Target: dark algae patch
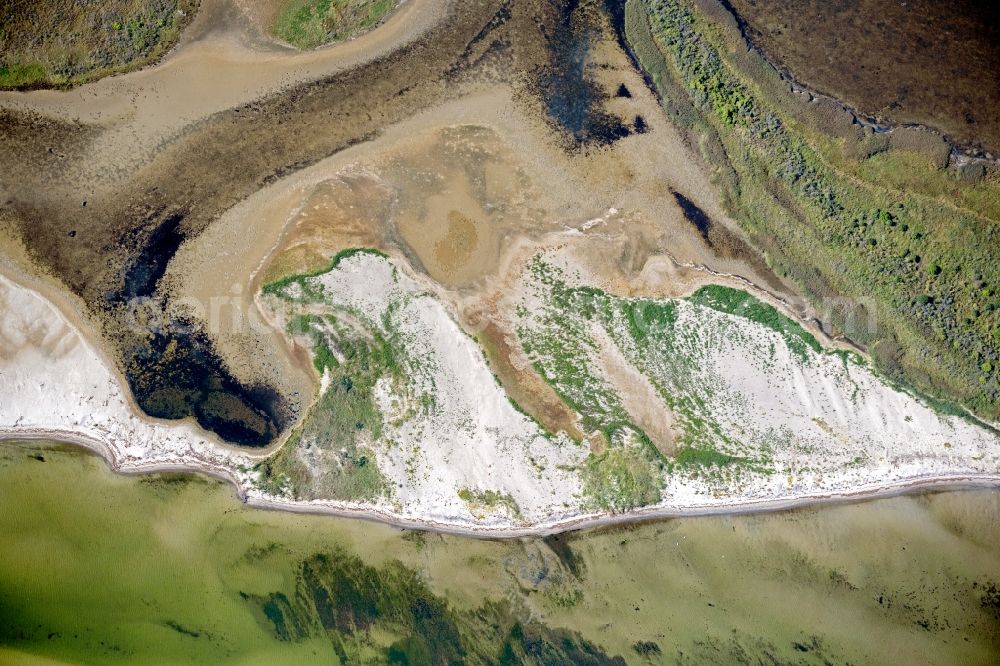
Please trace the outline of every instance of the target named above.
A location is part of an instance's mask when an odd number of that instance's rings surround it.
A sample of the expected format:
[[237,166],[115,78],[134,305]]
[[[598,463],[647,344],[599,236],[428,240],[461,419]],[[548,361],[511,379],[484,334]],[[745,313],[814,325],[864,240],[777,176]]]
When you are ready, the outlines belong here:
[[678,192],[673,192],[674,199],[681,209],[686,219],[694,226],[705,241],[711,246],[710,233],[712,229],[712,222],[708,215],[689,199]]
[[[394,560],[376,568],[341,549],[312,555],[300,564],[294,598],[279,592],[261,596],[240,595],[257,608],[257,615],[280,641],[302,640],[314,634],[328,638],[341,661],[350,663],[368,654],[382,654],[378,662],[393,664],[441,664],[488,663],[511,664],[625,664],[623,658],[611,656],[575,631],[553,628],[538,621],[520,618],[507,601],[488,600],[472,611],[459,610],[429,589],[417,572]],[[373,638],[378,635],[392,637],[382,641]]]
[[152,331],[141,338],[141,343],[126,348],[123,353],[129,386],[139,405],[150,416],[167,419],[177,419],[194,416],[202,427],[217,434],[227,441],[250,447],[266,446],[281,432],[290,419],[289,407],[275,390],[266,386],[247,386],[233,378],[222,359],[216,354],[208,337],[199,331],[195,322],[174,320],[166,330]]
[[597,84],[589,70],[588,56],[593,40],[599,38],[600,23],[604,18],[593,4],[564,0],[556,5],[560,17],[548,27],[546,38],[550,53],[550,62],[540,70],[537,82],[547,113],[560,128],[570,136],[574,145],[609,144],[631,134],[630,127],[618,117],[603,110],[603,102],[611,96]]
[[[672,195],[687,220],[717,256],[731,258],[738,258],[757,268],[761,274],[770,277],[768,285],[781,287],[780,283],[773,278],[773,274],[767,267],[761,255],[734,232],[721,224],[715,224],[708,214],[680,192],[673,191]],[[635,133],[646,132],[646,124],[640,115],[635,118]]]
[[177,419],[193,416],[202,427],[233,443],[250,447],[266,446],[283,430],[290,417],[289,409],[284,400],[273,388],[261,385],[247,385],[235,379],[197,320],[169,314],[167,306],[171,297],[158,288],[169,264],[185,239],[183,227],[184,213],[178,211],[154,216],[144,225],[149,231],[136,233],[122,245],[136,248],[117,289],[109,293],[102,307],[108,314],[107,330],[118,345],[126,371],[126,378],[137,403],[150,417]]
[[584,564],[581,558],[578,557],[571,546],[571,537],[567,534],[553,534],[544,538],[543,541],[552,551],[569,571],[574,577],[580,578],[584,573]]
[[661,649],[657,643],[653,641],[637,641],[633,646],[633,650],[640,656],[651,658],[659,657],[662,653]]
[[121,245],[131,256],[119,283],[102,298],[98,306],[106,315],[105,331],[119,350],[130,390],[143,411],[156,418],[179,419],[193,416],[202,427],[235,444],[251,447],[265,446],[281,433],[291,417],[290,408],[282,396],[270,386],[241,383],[232,374],[198,320],[171,313],[169,306],[172,295],[159,287],[169,265],[186,237],[183,225],[185,217],[183,210],[153,214],[134,232],[128,234]]
[[190,629],[176,622],[168,620],[164,624],[178,633],[196,639],[202,636],[202,632]]
[[143,241],[135,240],[140,249],[125,272],[121,289],[109,297],[111,301],[126,302],[136,298],[153,296],[158,283],[165,273],[169,263],[176,253],[184,239],[180,226],[185,214],[181,212],[176,212],[168,215],[156,225]]
[[394,561],[378,568],[367,565],[357,557],[334,551],[313,556],[302,564],[299,597],[309,601],[323,630],[334,639],[342,641],[357,634],[369,633],[376,625],[402,635],[403,640],[394,642],[389,649],[406,654],[423,654],[431,657],[432,663],[461,663],[466,652],[457,624],[458,619],[445,600],[431,593],[413,571]]

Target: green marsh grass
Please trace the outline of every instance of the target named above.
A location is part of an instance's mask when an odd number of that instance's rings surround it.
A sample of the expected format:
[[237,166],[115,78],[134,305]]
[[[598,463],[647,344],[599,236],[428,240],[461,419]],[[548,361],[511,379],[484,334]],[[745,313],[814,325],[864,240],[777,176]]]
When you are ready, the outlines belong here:
[[398,0],[284,0],[272,31],[275,36],[300,49],[310,49],[326,44],[345,40],[369,30],[380,22],[396,5]]

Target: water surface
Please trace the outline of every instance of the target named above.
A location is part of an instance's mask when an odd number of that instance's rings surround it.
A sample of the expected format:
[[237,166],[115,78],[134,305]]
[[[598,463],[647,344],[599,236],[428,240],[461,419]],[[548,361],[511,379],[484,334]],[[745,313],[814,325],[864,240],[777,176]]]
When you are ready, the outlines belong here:
[[517,662],[572,663],[996,663],[1000,649],[1000,493],[989,491],[948,492],[770,514],[681,519],[532,540],[489,541],[399,530],[361,521],[256,510],[242,506],[226,484],[194,475],[121,476],[110,473],[102,461],[74,448],[0,444],[0,662],[32,662],[34,657],[79,662],[264,662],[335,663],[338,657],[377,663]]

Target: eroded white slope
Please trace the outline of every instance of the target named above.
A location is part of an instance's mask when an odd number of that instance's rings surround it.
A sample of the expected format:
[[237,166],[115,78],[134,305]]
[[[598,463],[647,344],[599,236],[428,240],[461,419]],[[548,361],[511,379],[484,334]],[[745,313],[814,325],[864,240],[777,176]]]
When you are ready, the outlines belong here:
[[[375,401],[383,417],[382,437],[364,440],[365,447],[375,452],[379,469],[389,481],[392,502],[408,511],[464,521],[480,520],[504,524],[541,521],[573,511],[579,504],[580,482],[573,469],[586,457],[586,448],[563,437],[546,437],[537,424],[514,407],[492,374],[478,344],[461,330],[440,301],[386,259],[373,253],[359,253],[340,260],[334,269],[308,280],[309,291],[322,286],[322,303],[310,300],[307,310],[363,321],[364,328],[390,341],[403,373],[400,383],[384,377],[376,384]],[[517,510],[498,502],[492,511],[474,510],[459,496],[460,490],[474,493],[493,492],[513,499]],[[290,286],[292,296],[296,294],[296,285]]]
[[[587,448],[543,436],[534,423],[514,408],[495,381],[477,344],[456,325],[443,302],[387,259],[363,253],[343,260],[336,270],[317,277],[332,308],[364,314],[372,325],[397,335],[394,341],[411,361],[402,381],[380,381],[373,396],[386,421],[384,442],[366,442],[375,452],[378,466],[395,487],[389,497],[374,501],[296,500],[260,489],[259,454],[232,451],[189,423],[157,421],[136,415],[118,378],[98,351],[54,306],[36,292],[0,278],[0,436],[42,436],[79,441],[101,451],[118,470],[197,469],[228,477],[255,504],[301,510],[324,511],[460,530],[506,532],[603,519],[582,488]],[[660,334],[635,337],[621,318],[623,299],[605,295],[611,305],[606,318],[566,316],[554,330],[543,315],[556,307],[547,288],[527,272],[506,306],[523,337],[552,335],[558,349],[581,350],[572,363],[595,376],[580,386],[598,392],[596,404],[603,410],[633,409],[634,403],[605,390],[640,372],[671,410],[669,427],[678,435],[678,447],[709,441],[720,453],[754,463],[708,468],[675,464],[663,467],[662,500],[642,513],[668,515],[884,490],[909,483],[944,479],[998,480],[1000,442],[992,432],[957,418],[938,414],[918,400],[885,384],[866,365],[831,354],[791,350],[784,335],[746,319],[682,300],[669,302],[675,315],[669,339]],[[471,506],[458,495],[462,489],[495,492],[515,500],[520,516],[502,502],[491,508]],[[693,416],[717,426],[718,438],[683,438]],[[602,379],[609,358],[620,366],[616,381]],[[697,414],[680,408],[682,397],[696,398]],[[594,280],[567,277],[568,287],[590,285]],[[534,344],[533,359],[546,363]]]
[[[634,371],[643,373],[672,408],[678,448],[713,452],[736,459],[728,464],[675,464],[665,476],[663,505],[717,504],[803,494],[817,495],[946,475],[996,475],[1000,469],[1000,439],[990,431],[959,417],[937,413],[922,401],[889,385],[854,354],[819,351],[749,318],[725,312],[685,299],[626,299],[590,289],[597,280],[582,273],[557,252],[549,252],[530,263],[507,309],[516,313],[515,324],[551,382],[577,404],[592,405],[599,422],[611,424],[630,417],[606,382],[597,353],[610,338]],[[587,383],[567,374],[568,370],[589,375]]]

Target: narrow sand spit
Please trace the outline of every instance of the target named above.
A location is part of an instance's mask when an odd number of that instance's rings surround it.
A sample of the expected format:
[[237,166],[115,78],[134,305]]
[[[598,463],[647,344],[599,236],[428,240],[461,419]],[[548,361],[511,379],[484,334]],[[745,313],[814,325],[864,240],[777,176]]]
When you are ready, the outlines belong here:
[[486,536],[515,537],[663,517],[782,509],[821,501],[854,500],[931,488],[989,486],[1000,484],[996,469],[977,468],[974,460],[955,460],[954,469],[908,470],[903,478],[891,472],[845,478],[843,484],[824,489],[805,487],[760,487],[732,497],[678,494],[660,504],[619,514],[591,511],[578,504],[564,510],[533,516],[530,521],[517,522],[496,514],[482,521],[451,507],[409,506],[384,502],[366,503],[323,500],[297,501],[269,495],[254,487],[255,473],[251,468],[261,457],[229,449],[188,423],[156,421],[135,415],[114,373],[75,327],[37,292],[0,277],[0,302],[5,315],[0,333],[0,391],[6,397],[0,406],[0,440],[42,439],[80,444],[102,455],[116,472],[143,473],[185,470],[204,473],[232,482],[243,501],[263,508],[322,513],[374,520],[404,527]]

